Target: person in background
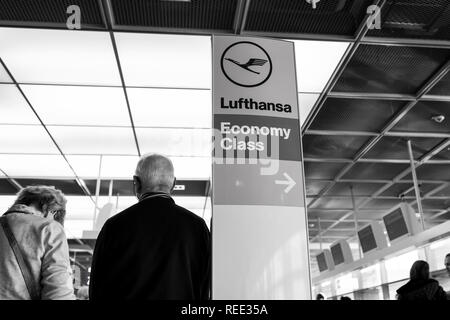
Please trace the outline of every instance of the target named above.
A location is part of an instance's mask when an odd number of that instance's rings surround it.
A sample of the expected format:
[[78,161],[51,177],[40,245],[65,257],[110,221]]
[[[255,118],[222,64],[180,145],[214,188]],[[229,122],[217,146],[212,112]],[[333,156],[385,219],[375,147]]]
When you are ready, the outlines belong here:
[[210,233],[203,219],[176,204],[170,195],[175,185],[174,169],[171,161],[162,155],[145,155],[139,160],[134,177],[134,191],[140,202],[107,220],[101,230],[96,242],[91,269],[89,300],[108,300],[112,299],[135,300],[204,300],[209,298],[210,264]]
[[397,290],[397,300],[447,300],[446,293],[436,280],[430,279],[429,268],[429,264],[425,261],[420,260],[413,263],[410,272],[410,281],[403,286]]
[[316,300],[325,300],[324,296],[320,293],[318,295],[317,293]]
[[69,258],[69,249],[63,226],[65,214],[66,199],[61,191],[49,186],[29,186],[20,191],[14,204],[0,219],[0,300],[75,300]]

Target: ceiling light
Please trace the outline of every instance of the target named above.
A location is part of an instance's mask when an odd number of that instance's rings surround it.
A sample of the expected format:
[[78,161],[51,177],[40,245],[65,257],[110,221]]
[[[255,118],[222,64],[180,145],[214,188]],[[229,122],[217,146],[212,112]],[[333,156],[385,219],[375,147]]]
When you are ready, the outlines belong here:
[[433,116],[431,119],[437,123],[441,124],[439,123],[441,123],[445,120],[445,116],[443,115],[436,115],[438,116]]

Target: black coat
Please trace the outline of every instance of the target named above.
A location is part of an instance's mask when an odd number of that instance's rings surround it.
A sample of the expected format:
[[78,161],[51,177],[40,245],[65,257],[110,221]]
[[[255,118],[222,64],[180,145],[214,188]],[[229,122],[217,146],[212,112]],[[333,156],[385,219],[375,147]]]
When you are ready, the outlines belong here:
[[426,280],[420,280],[410,281],[397,290],[398,297],[397,295],[398,300],[445,300],[447,299],[445,291],[443,289],[436,280],[432,279]]
[[191,212],[175,204],[172,198],[157,196],[144,199],[135,205],[127,209],[108,220],[103,227],[96,242],[90,276],[90,299],[95,300],[115,299],[140,300],[146,299],[204,300],[209,298],[210,272],[210,233],[203,219]]

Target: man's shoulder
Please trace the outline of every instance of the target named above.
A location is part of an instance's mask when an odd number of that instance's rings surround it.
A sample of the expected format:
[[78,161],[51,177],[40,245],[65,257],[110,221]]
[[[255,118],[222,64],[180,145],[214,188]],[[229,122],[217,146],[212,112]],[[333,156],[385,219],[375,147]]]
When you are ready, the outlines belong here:
[[183,216],[186,220],[187,219],[193,223],[201,225],[204,225],[205,223],[203,219],[196,214],[187,209],[176,204],[174,206],[174,210],[179,214]]

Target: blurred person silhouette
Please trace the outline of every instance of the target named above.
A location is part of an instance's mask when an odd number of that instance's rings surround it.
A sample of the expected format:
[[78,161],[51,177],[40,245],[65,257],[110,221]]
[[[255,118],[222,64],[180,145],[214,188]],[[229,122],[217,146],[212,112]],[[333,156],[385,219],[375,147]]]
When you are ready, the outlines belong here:
[[352,299],[350,297],[346,296],[342,296],[340,299],[340,300],[345,301],[351,301]]
[[317,293],[316,300],[325,300],[324,296],[320,293],[318,295]]
[[430,279],[429,268],[429,264],[425,261],[419,260],[414,262],[411,268],[410,273],[410,281],[397,290],[397,300],[446,300],[446,293],[436,280]]
[[71,300],[75,299],[72,281],[68,245],[63,226],[65,215],[66,198],[61,191],[49,186],[29,186],[20,190],[14,203],[0,219],[1,224],[0,231],[0,300]]
[[176,204],[170,195],[175,185],[174,167],[170,159],[158,154],[143,155],[139,161],[133,178],[134,190],[139,202],[107,220],[102,229],[96,242],[91,270],[89,296],[91,300],[123,299],[128,300],[151,300],[155,299],[170,300],[204,300],[209,298],[210,260],[210,233],[203,219]]

